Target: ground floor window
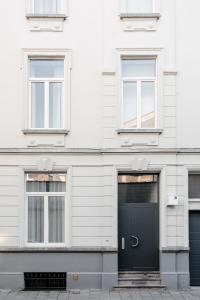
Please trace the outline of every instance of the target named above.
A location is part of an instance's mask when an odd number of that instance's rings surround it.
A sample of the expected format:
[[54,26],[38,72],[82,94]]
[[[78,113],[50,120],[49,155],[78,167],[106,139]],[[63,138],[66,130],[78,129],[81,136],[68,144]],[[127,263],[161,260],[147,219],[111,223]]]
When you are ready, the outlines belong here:
[[28,245],[35,246],[33,245],[45,246],[56,245],[56,246],[65,244],[66,221],[65,217],[66,211],[66,174],[55,173],[51,174],[47,173],[27,173],[26,176],[26,209],[27,229],[26,240]]

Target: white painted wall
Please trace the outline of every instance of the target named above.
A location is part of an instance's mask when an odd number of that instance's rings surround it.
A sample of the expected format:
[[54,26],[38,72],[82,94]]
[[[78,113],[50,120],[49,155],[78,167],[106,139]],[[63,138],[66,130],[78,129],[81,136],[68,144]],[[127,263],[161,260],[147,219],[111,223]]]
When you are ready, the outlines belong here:
[[[161,246],[179,247],[188,247],[187,208],[187,170],[192,166],[200,166],[199,156],[193,154],[186,156],[163,153],[159,153],[159,148],[172,148],[177,147],[188,148],[193,147],[200,148],[199,129],[199,90],[199,50],[198,35],[195,31],[198,26],[199,1],[190,2],[179,0],[157,0],[161,17],[157,23],[157,31],[124,31],[124,22],[119,18],[120,10],[120,1],[112,0],[68,0],[68,17],[61,32],[30,32],[31,21],[26,19],[25,0],[0,1],[1,18],[0,23],[1,48],[0,65],[0,148],[32,149],[32,153],[27,156],[26,152],[16,155],[0,154],[0,246],[10,247],[23,246],[24,241],[23,228],[24,206],[23,183],[23,168],[35,169],[41,157],[50,157],[54,163],[54,170],[71,166],[70,213],[70,235],[71,247],[117,247],[117,214],[116,169],[130,170],[131,162],[135,157],[143,157],[147,159],[151,170],[161,170],[161,195],[160,200],[161,214]],[[23,49],[49,49],[71,49],[71,91],[70,132],[68,136],[56,135],[25,135],[21,132],[24,128],[26,115],[25,104],[28,98],[24,94],[24,58]],[[115,130],[118,129],[120,95],[119,82],[119,52],[136,51],[139,55],[147,52],[152,54],[159,53],[159,83],[158,112],[159,126],[164,132],[160,135],[154,133],[124,134],[118,135]],[[126,139],[131,143],[146,143],[139,154],[104,155],[100,154],[81,154],[83,148],[98,149],[118,149],[122,152],[129,152],[129,148],[121,147]],[[61,140],[65,147],[53,147],[59,150],[79,148],[80,154],[52,154],[44,145],[57,143]],[[179,206],[170,208],[166,208],[166,197],[171,191],[180,197]],[[43,146],[45,154],[34,154],[39,147],[32,148],[28,147],[32,141]],[[158,149],[158,154],[141,154],[145,149]]]

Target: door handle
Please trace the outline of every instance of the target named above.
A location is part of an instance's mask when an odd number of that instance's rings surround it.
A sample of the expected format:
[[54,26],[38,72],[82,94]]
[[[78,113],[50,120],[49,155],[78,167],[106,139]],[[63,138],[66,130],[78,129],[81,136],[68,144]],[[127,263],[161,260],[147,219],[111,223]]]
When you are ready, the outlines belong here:
[[132,248],[138,247],[139,243],[139,238],[133,235],[130,237],[136,241],[136,243],[131,245]]
[[125,250],[125,239],[126,238],[122,237],[122,247],[121,245],[122,250]]

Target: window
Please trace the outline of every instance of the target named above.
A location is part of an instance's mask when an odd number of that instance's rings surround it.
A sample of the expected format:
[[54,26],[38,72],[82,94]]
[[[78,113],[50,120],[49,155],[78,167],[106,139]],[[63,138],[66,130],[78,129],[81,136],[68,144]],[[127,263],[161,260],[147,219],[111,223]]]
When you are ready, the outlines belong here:
[[129,13],[153,13],[153,7],[154,1],[152,0],[125,0],[126,8],[126,12]]
[[200,199],[200,174],[189,174],[189,181],[188,185],[189,197],[191,199]]
[[61,129],[64,127],[63,112],[64,86],[64,59],[47,59],[29,58],[29,128],[34,129]]
[[148,128],[155,128],[156,124],[156,116],[155,112],[156,100],[156,59],[122,59],[122,111],[123,109],[122,118],[122,127],[126,129],[135,128]]
[[146,175],[137,174],[131,175],[133,174],[125,174],[121,175],[122,174],[118,175],[118,192],[119,202],[122,203],[157,203],[158,201],[158,175],[154,174],[144,174]]
[[32,11],[33,13],[38,15],[39,14],[57,14],[61,13],[61,0],[32,0]]
[[53,173],[55,174],[39,173],[30,173],[26,175],[26,203],[27,225],[27,244],[30,246],[40,246],[56,245],[56,246],[65,244],[65,216],[66,206],[65,202],[66,198],[66,174],[61,174]]

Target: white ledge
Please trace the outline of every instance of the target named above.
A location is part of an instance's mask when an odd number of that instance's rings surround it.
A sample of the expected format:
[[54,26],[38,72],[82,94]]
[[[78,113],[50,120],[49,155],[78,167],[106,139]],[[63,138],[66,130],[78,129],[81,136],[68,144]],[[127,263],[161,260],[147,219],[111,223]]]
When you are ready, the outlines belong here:
[[62,19],[64,20],[68,17],[64,14],[27,14],[26,17],[28,19],[39,19],[37,18],[42,19]]
[[25,134],[63,134],[67,135],[69,132],[69,130],[63,129],[40,129],[42,130],[38,129],[40,130],[34,129],[25,129],[21,131]]
[[119,134],[124,133],[152,133],[161,134],[163,131],[163,129],[118,129],[115,131]]
[[156,19],[158,20],[161,16],[161,14],[157,13],[123,13],[121,14],[120,15],[120,19],[129,19],[129,18],[133,19],[137,18],[144,19],[142,18],[149,19]]

